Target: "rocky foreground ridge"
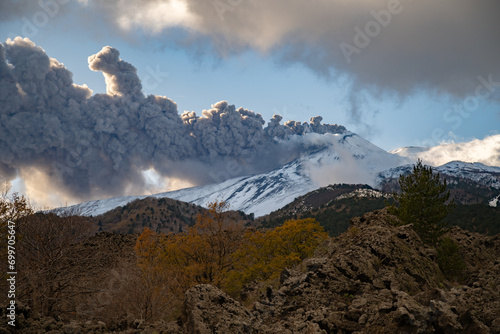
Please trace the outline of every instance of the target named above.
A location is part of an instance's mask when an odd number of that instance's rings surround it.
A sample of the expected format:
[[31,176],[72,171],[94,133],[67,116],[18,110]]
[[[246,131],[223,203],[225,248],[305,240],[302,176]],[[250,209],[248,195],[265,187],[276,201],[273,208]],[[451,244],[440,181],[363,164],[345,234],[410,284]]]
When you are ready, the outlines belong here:
[[124,320],[120,326],[77,322],[66,324],[54,321],[46,328],[47,319],[33,320],[30,327],[22,330],[23,334],[44,332],[48,329],[53,333],[93,333],[116,332],[138,333],[142,332],[179,333],[415,333],[500,333],[500,235],[490,237],[454,228],[447,234],[458,243],[467,266],[463,280],[459,282],[446,281],[436,262],[436,251],[422,243],[410,225],[394,227],[390,222],[396,219],[384,210],[379,210],[354,219],[348,231],[340,236],[329,240],[318,249],[314,257],[306,260],[297,268],[282,271],[278,287],[258,285],[248,286],[242,293],[242,302],[236,301],[214,286],[208,285],[195,286],[186,292],[182,315],[174,322],[159,322],[149,325],[134,319]]

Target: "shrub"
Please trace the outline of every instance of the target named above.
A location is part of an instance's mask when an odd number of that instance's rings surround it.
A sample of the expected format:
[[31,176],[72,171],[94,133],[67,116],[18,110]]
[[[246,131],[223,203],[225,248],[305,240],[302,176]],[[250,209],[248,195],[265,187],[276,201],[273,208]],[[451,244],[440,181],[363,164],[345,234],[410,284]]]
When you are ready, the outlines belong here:
[[443,237],[439,242],[437,249],[437,261],[440,268],[443,273],[448,280],[452,280],[456,281],[462,279],[463,275],[466,265],[464,261],[460,252],[459,247],[452,239],[448,237]]

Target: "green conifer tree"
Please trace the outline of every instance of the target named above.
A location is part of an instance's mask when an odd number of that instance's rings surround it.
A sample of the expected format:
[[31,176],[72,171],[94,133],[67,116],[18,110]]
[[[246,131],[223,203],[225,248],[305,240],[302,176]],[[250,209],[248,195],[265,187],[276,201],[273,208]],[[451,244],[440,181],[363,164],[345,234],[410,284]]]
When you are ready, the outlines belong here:
[[438,174],[433,174],[431,166],[424,166],[420,158],[415,166],[412,173],[408,175],[400,175],[399,182],[401,189],[401,193],[395,193],[394,197],[398,205],[390,207],[390,211],[400,218],[403,224],[413,224],[413,228],[420,237],[422,241],[433,246],[437,244],[438,240],[446,231],[446,224],[443,220],[449,213],[454,205],[453,201],[448,202],[451,193],[447,189],[446,179],[442,182]]

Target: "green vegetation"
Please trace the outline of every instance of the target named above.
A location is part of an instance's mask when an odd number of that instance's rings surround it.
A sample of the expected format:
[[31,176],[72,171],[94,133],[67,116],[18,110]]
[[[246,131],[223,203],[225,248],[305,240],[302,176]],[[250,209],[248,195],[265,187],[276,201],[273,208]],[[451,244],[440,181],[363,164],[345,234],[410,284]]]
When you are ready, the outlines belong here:
[[[347,240],[354,245],[365,244],[364,233],[369,233],[361,226],[348,224],[352,218],[383,207],[386,200],[382,197],[352,197],[337,199],[339,195],[348,194],[357,189],[371,189],[361,185],[339,185],[317,190],[279,211],[259,228],[259,217],[254,223],[253,216],[229,210],[224,202],[210,203],[207,209],[169,199],[149,198],[132,202],[109,213],[95,218],[72,217],[59,217],[53,214],[31,214],[28,201],[22,197],[5,198],[0,203],[0,218],[9,219],[25,216],[19,220],[19,249],[23,255],[19,262],[21,270],[19,290],[22,294],[22,301],[41,314],[85,318],[89,315],[114,321],[132,313],[148,322],[160,319],[178,320],[185,291],[198,283],[208,283],[220,288],[233,297],[251,305],[270,286],[279,286],[279,281],[289,273],[282,269],[295,267],[316,251],[318,246],[325,248],[338,247],[337,240]],[[401,177],[402,188],[417,193],[412,196],[403,193],[397,196],[399,206],[392,209],[399,213],[423,213],[411,222],[415,229],[420,218],[422,228],[432,223],[434,230],[449,223],[476,231],[485,231],[493,235],[500,229],[500,208],[492,208],[484,204],[451,207],[448,203],[448,191],[430,169],[417,164],[412,175]],[[420,231],[421,236],[438,239],[428,243],[436,248],[436,260],[422,254],[425,260],[411,270],[426,278],[426,272],[435,272],[437,263],[443,275],[438,271],[437,280],[463,281],[465,264],[461,253],[469,247],[462,241],[441,235],[448,229],[443,227],[429,237]],[[392,256],[377,256],[373,263],[376,271],[385,266],[394,266],[397,275],[405,275],[405,266],[392,264]],[[400,254],[410,254],[416,250],[413,242],[397,248]],[[142,234],[128,235],[103,232],[89,238],[97,229],[133,233],[143,230]],[[402,285],[403,291],[414,294],[420,291],[418,285],[413,284]],[[451,215],[436,223],[437,211],[451,210]],[[346,304],[352,303],[354,292],[341,290]],[[335,236],[347,231],[343,237],[324,243],[328,236],[326,232]],[[439,210],[425,197],[438,198]],[[411,203],[407,211],[403,211],[403,203]],[[404,202],[403,198],[416,200]]]
[[420,237],[423,242],[435,247],[437,251],[437,262],[441,270],[447,279],[455,281],[461,279],[466,266],[459,249],[458,245],[450,238],[444,235],[447,231],[447,222],[445,219],[453,209],[454,205],[453,201],[449,202],[450,192],[447,188],[446,181],[441,182],[439,174],[433,174],[431,167],[424,166],[419,159],[411,174],[407,175],[402,175],[399,180],[401,190],[400,194],[393,194],[398,206],[390,206],[390,212],[394,213],[401,220],[401,224],[413,224],[413,228]]
[[491,207],[486,204],[475,204],[471,205],[457,205],[445,219],[444,222],[450,225],[455,225],[463,229],[479,233],[490,235],[494,235],[500,233],[500,207]]
[[[122,207],[117,208],[97,217],[96,222],[100,221],[102,230],[123,233],[140,233],[144,227],[148,227],[154,231],[166,233],[186,230],[195,224],[197,215],[206,209],[199,206],[167,198],[158,198],[148,197],[148,198],[135,200]],[[241,212],[233,212],[232,215],[239,216],[244,220],[250,222],[253,216],[248,216]]]
[[437,249],[437,261],[440,268],[443,273],[447,279],[456,281],[461,279],[463,275],[466,265],[462,258],[458,245],[450,238],[445,236],[439,242]]
[[413,168],[413,172],[408,175],[400,175],[399,182],[401,189],[401,193],[393,193],[398,206],[390,206],[390,212],[396,215],[401,220],[402,224],[413,224],[413,228],[424,242],[431,245],[436,245],[439,239],[446,231],[446,223],[444,220],[454,206],[453,201],[448,203],[450,195],[446,182],[440,180],[439,174],[434,174],[431,167],[423,165],[420,159]]
[[313,218],[317,220],[331,236],[337,236],[345,232],[349,227],[351,218],[361,216],[365,213],[380,209],[385,206],[385,202],[383,198],[346,198],[334,202],[331,207],[329,207],[321,211],[316,215],[312,214],[304,215],[305,218]]
[[315,219],[324,229],[330,236],[338,236],[346,231],[349,227],[351,219],[372,211],[383,208],[385,204],[384,198],[363,198],[351,197],[332,201],[328,204],[324,204],[306,211],[299,215],[292,215],[288,214],[272,219],[267,220],[262,222],[262,226],[269,228],[280,226],[287,220],[301,218],[299,219],[311,218]]

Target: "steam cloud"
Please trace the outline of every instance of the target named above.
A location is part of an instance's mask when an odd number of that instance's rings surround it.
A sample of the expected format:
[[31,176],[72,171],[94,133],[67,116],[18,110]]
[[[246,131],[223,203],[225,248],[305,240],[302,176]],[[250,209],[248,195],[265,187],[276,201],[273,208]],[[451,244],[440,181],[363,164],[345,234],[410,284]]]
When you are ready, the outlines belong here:
[[74,85],[71,72],[55,59],[48,57],[44,50],[29,40],[18,37],[0,45],[0,174],[11,180],[19,173],[28,180],[41,175],[49,179],[43,181],[74,198],[83,199],[98,196],[123,194],[125,189],[133,187],[135,193],[140,193],[145,182],[142,172],[153,168],[164,177],[187,179],[194,184],[217,182],[213,175],[234,165],[229,177],[265,171],[297,156],[305,145],[295,138],[311,132],[322,133],[339,133],[345,131],[344,126],[321,124],[322,117],[312,117],[311,123],[290,121],[281,125],[282,116],[275,115],[267,125],[261,115],[242,108],[237,109],[225,101],[218,102],[199,116],[194,112],[185,112],[179,115],[176,103],[165,97],[152,95],[143,96],[141,82],[132,65],[120,59],[118,50],[108,46],[88,59],[90,70],[103,72],[107,87],[107,94],[95,94],[86,86]]
[[411,152],[399,153],[400,155],[408,157],[415,162],[418,158],[422,159],[425,163],[435,166],[439,166],[452,161],[458,160],[468,162],[479,162],[491,166],[500,166],[500,134],[489,136],[481,140],[477,139],[462,143],[453,143],[443,144],[419,151]]

